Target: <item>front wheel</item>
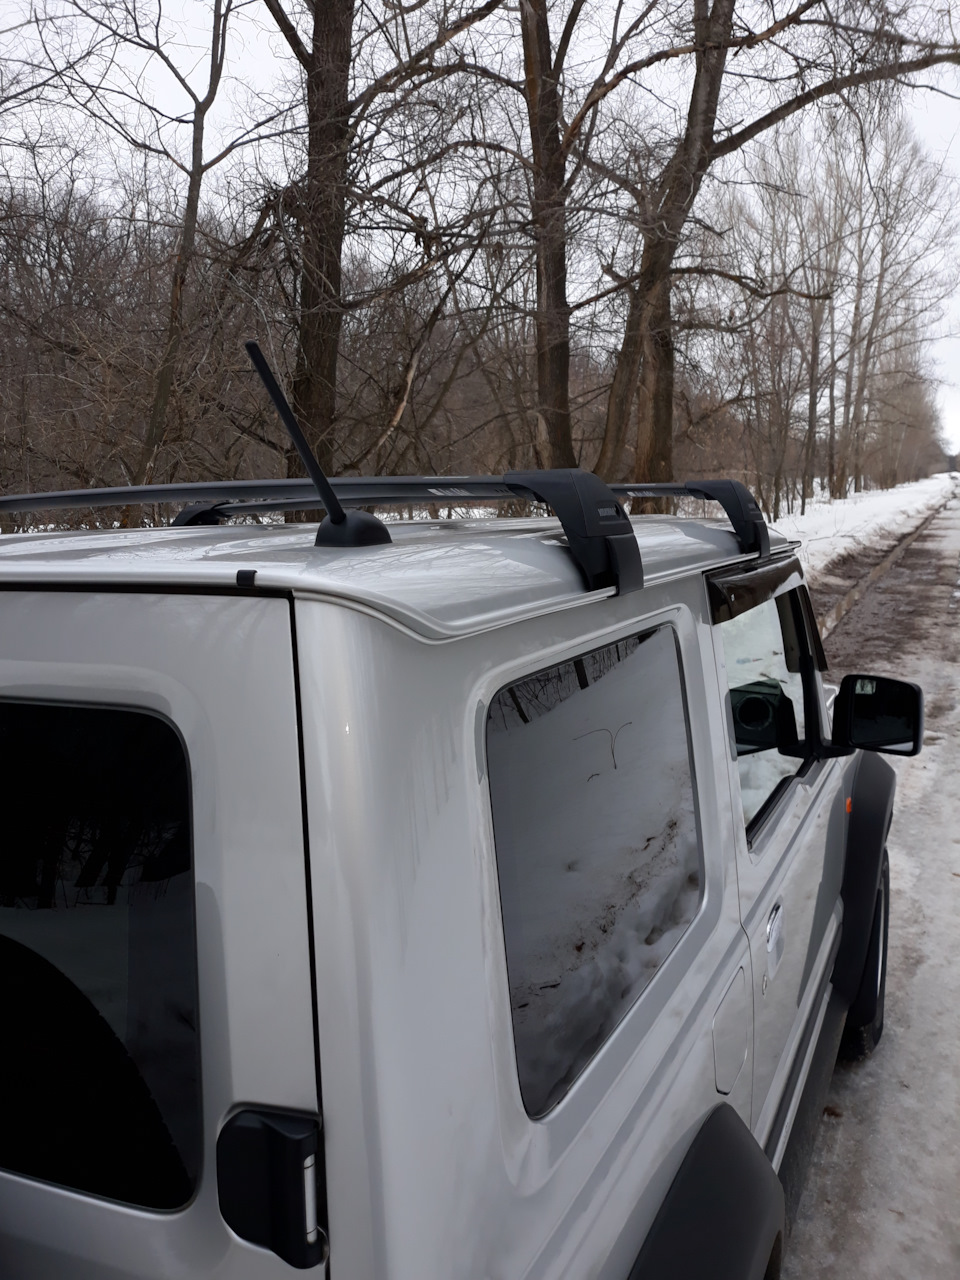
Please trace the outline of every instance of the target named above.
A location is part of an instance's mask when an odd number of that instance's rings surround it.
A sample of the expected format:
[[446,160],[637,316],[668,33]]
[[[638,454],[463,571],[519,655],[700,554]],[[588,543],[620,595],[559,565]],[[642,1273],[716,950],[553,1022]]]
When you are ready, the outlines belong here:
[[884,851],[873,921],[861,984],[848,1012],[839,1054],[848,1060],[862,1058],[871,1053],[879,1041],[883,1031],[888,942],[890,877],[888,854]]

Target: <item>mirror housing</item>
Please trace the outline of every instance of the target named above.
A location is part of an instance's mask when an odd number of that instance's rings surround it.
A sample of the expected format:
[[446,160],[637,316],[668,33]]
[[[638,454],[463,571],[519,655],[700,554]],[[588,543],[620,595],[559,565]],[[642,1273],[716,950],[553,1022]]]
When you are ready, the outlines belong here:
[[776,748],[782,754],[798,754],[799,744],[795,712],[791,701],[777,680],[770,678],[762,678],[732,689],[730,694],[738,757]]
[[844,752],[863,749],[907,756],[917,755],[921,749],[923,733],[923,693],[918,685],[885,677],[859,674],[844,676],[833,707],[833,747]]

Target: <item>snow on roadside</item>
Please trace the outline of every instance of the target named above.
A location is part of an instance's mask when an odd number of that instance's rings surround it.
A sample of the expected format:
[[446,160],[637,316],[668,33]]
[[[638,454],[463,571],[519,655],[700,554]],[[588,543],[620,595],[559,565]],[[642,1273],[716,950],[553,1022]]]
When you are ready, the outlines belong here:
[[814,579],[836,558],[867,545],[892,545],[915,528],[960,487],[960,477],[955,473],[942,473],[920,481],[902,485],[890,490],[873,490],[852,495],[846,499],[808,504],[806,513],[780,517],[774,526],[783,536],[801,541],[800,558],[807,574]]

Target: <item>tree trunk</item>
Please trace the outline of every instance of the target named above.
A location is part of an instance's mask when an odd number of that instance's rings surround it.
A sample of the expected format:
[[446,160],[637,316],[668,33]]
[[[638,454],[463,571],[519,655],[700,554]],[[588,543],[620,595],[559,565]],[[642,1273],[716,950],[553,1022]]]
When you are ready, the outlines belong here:
[[642,286],[630,290],[628,312],[607,404],[606,423],[600,452],[593,469],[603,480],[614,481],[622,479],[620,473],[627,444],[632,408],[637,393],[638,379],[642,357],[646,300]]
[[838,498],[836,470],[836,378],[837,374],[836,357],[836,331],[834,306],[831,300],[830,307],[830,357],[828,395],[828,492],[831,498]]
[[[684,134],[641,215],[647,227],[638,281],[633,294],[608,405],[604,439],[597,465],[601,475],[614,479],[621,465],[634,397],[638,391],[645,402],[638,415],[639,429],[636,473],[646,472],[645,479],[672,480],[672,428],[674,366],[672,326],[669,295],[671,268],[683,230],[713,157],[714,133],[718,103],[734,12],[734,0],[715,0],[711,11],[707,0],[694,0],[694,34],[697,45],[696,68]],[[636,376],[642,365],[642,387],[637,387]]]
[[[309,61],[305,67],[308,156],[298,207],[302,253],[299,308],[299,339],[293,389],[293,405],[308,441],[325,472],[333,470],[337,372],[342,316],[342,284],[341,261],[345,229],[346,177],[350,132],[348,95],[354,0],[325,0],[316,6]],[[287,453],[287,474],[304,474],[296,453]]]
[[[608,400],[605,430],[600,453],[594,467],[597,474],[608,481],[621,480],[634,405],[640,390],[641,369],[646,370],[642,390],[647,395],[647,404],[638,407],[637,426],[646,436],[638,439],[637,467],[642,453],[644,468],[653,454],[654,408],[659,396],[652,381],[658,358],[656,334],[663,332],[664,309],[668,327],[670,322],[670,271],[674,248],[668,244],[651,241],[644,248],[637,285],[631,290],[627,317]],[[673,347],[671,333],[669,356],[671,385],[670,406],[672,411]],[[662,391],[658,402],[663,405]]]
[[[214,0],[211,17],[209,70],[206,91],[202,98],[189,90],[193,103],[190,166],[187,193],[172,277],[166,339],[156,376],[150,416],[141,450],[130,477],[132,485],[140,485],[152,480],[158,456],[165,440],[167,416],[183,333],[183,294],[188,273],[195,251],[202,183],[207,166],[204,160],[205,119],[216,98],[224,65],[227,29],[232,6],[229,0]],[[126,508],[121,519],[126,525],[132,517]]]
[[821,318],[813,315],[809,369],[808,409],[801,490],[801,514],[804,514],[808,497],[812,497],[818,400],[819,396],[819,355]]
[[538,409],[546,433],[550,467],[575,467],[577,462],[573,446],[569,398],[569,306],[566,293],[566,158],[562,146],[559,92],[549,33],[547,0],[521,0],[520,9],[525,78],[525,90],[533,165],[532,220],[536,242],[537,298],[536,320]]
[[203,171],[202,162],[204,115],[198,112],[194,120],[192,168],[189,179],[187,196],[172,277],[166,340],[156,376],[150,416],[138,459],[131,473],[130,481],[134,486],[150,483],[166,432],[166,421],[178,356],[183,334],[183,296],[186,277],[194,254]]
[[637,446],[634,481],[663,482],[673,480],[673,409],[675,358],[672,325],[670,283],[667,278],[656,293],[648,310],[648,319],[643,338],[643,356],[637,399]]

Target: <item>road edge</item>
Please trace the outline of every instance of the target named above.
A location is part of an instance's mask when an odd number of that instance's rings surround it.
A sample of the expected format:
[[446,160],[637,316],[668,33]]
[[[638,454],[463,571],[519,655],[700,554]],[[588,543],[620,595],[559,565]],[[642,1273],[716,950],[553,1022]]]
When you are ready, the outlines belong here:
[[[890,552],[859,581],[827,612],[819,623],[821,639],[825,639],[874,583],[894,566],[912,544],[922,535],[935,519],[958,494],[958,486],[955,482],[953,489],[921,523],[897,542]],[[814,589],[816,584],[816,575],[812,575]]]

